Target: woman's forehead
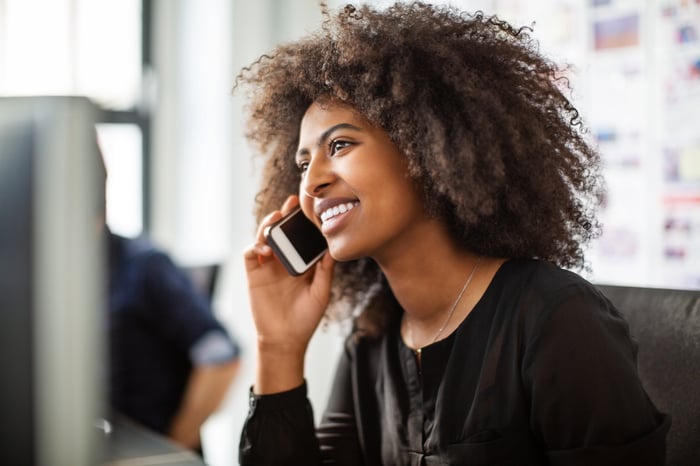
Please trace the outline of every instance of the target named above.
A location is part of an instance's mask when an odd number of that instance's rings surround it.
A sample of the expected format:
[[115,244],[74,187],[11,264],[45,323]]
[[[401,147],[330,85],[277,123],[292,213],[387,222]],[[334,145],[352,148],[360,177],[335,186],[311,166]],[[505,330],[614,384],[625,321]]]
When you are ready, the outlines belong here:
[[305,120],[312,119],[349,118],[357,119],[361,118],[356,109],[350,105],[336,100],[331,100],[325,99],[323,100],[318,100],[310,104],[305,113],[302,119],[302,125]]
[[375,126],[366,118],[361,113],[358,109],[349,104],[336,100],[323,99],[313,102],[307,109],[301,121],[300,128],[300,137],[306,132],[313,128],[319,131],[324,131],[323,126],[329,127],[335,124],[345,122],[361,128],[374,128]]

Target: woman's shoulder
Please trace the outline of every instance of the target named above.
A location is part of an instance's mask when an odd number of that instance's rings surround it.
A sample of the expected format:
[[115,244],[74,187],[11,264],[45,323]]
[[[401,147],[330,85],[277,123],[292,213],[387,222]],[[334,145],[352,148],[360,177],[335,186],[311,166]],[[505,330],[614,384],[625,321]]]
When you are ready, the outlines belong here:
[[512,292],[516,288],[532,294],[538,294],[543,298],[548,297],[554,299],[558,296],[562,296],[579,293],[600,295],[596,287],[584,277],[575,272],[560,267],[549,262],[535,259],[511,259],[503,264],[496,277],[497,285]]
[[517,314],[510,317],[516,320],[534,323],[549,319],[555,314],[576,314],[581,318],[591,318],[595,320],[604,315],[612,315],[616,317],[618,313],[609,301],[596,286],[579,274],[545,261],[529,259],[512,259],[503,264],[492,283],[491,298],[502,307],[508,308],[508,312]]

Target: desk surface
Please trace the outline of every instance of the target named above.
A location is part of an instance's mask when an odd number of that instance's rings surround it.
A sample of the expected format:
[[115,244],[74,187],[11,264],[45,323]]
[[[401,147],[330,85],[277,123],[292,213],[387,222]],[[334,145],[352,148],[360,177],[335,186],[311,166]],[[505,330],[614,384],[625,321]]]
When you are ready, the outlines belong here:
[[137,424],[124,416],[114,414],[111,419],[105,433],[105,452],[102,463],[103,466],[144,466],[149,465],[192,466],[201,466],[205,464],[201,457],[166,438]]

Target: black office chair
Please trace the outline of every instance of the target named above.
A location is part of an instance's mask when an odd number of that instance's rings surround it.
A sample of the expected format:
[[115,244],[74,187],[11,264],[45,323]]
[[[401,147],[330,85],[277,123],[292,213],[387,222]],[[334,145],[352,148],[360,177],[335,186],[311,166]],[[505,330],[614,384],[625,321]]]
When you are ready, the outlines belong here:
[[629,322],[631,334],[638,344],[638,366],[640,376],[651,399],[661,411],[670,414],[672,423],[667,439],[667,466],[685,466],[700,465],[700,291],[656,289],[599,285],[599,289],[609,298]]
[[195,287],[211,300],[213,299],[220,269],[220,264],[212,263],[213,264],[193,265],[180,267],[193,283]]

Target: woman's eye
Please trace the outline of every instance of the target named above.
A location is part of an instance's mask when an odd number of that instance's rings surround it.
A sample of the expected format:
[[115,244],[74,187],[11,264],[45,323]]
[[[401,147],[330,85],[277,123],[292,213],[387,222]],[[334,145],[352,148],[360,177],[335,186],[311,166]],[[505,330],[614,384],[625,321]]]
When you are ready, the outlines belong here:
[[351,143],[347,141],[341,140],[332,140],[329,145],[331,155],[332,155],[339,151],[351,145]]
[[297,163],[298,170],[303,174],[306,172],[309,166],[309,162],[307,161],[301,161]]

